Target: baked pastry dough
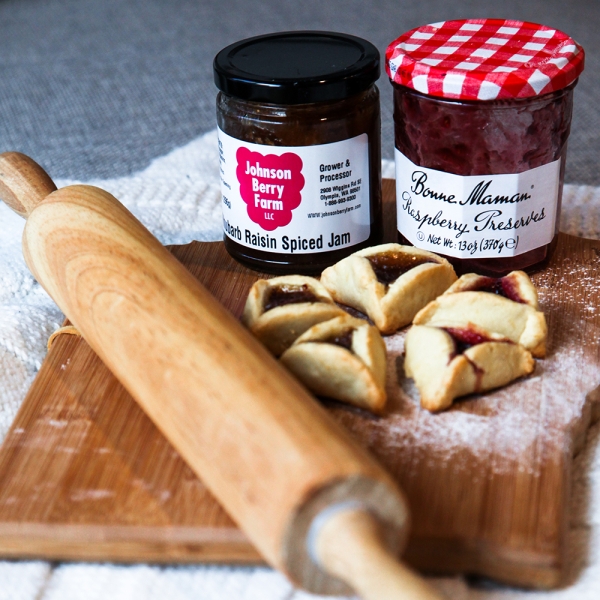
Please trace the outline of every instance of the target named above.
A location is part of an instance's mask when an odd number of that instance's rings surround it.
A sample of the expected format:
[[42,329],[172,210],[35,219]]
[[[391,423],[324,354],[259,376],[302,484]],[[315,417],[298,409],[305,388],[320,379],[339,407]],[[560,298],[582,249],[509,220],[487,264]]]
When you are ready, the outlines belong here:
[[431,327],[424,325],[416,325],[409,330],[405,339],[405,355],[404,368],[406,376],[413,379],[420,393],[421,404],[426,410],[439,411],[449,407],[455,398],[465,395],[485,391],[502,386],[533,371],[535,363],[530,353],[519,344],[514,343],[497,334],[490,334],[473,327],[461,329]]
[[319,281],[311,277],[296,275],[291,275],[256,281],[249,293],[241,320],[259,340],[276,356],[280,355],[303,333],[315,324],[346,314],[343,310],[334,303],[329,293]]
[[545,357],[547,329],[544,314],[528,304],[519,303],[498,295],[479,291],[465,291],[458,293],[443,294],[417,313],[413,321],[414,325],[429,325],[437,327],[466,329],[475,328],[482,331],[489,336],[496,334],[521,345],[532,353],[535,358]]
[[313,326],[298,338],[294,343],[281,357],[281,362],[307,387],[316,394],[352,404],[377,413],[381,412],[386,402],[385,382],[386,374],[386,347],[377,329],[364,320],[345,315]]
[[537,291],[527,274],[522,271],[514,271],[503,277],[499,278],[488,277],[471,273],[466,274],[462,276],[446,290],[445,294],[467,291],[481,291],[499,295],[516,302],[531,305],[534,309],[539,310],[538,298]]
[[444,292],[457,279],[453,268],[449,262],[433,253],[410,246],[404,246],[397,244],[385,244],[358,251],[325,270],[322,274],[321,281],[336,302],[353,307],[367,314],[382,333],[389,334],[410,323],[417,312],[429,302]]

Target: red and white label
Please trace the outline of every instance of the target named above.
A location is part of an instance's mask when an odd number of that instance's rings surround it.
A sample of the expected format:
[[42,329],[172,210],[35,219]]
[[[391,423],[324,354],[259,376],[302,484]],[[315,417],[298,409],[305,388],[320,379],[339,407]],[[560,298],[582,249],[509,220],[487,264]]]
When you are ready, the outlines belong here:
[[371,232],[369,178],[368,136],[364,134],[351,139],[324,145],[293,147],[269,146],[240,141],[219,130],[219,144],[224,232],[231,239],[246,247],[280,254],[304,254],[324,252],[352,246],[367,240]]

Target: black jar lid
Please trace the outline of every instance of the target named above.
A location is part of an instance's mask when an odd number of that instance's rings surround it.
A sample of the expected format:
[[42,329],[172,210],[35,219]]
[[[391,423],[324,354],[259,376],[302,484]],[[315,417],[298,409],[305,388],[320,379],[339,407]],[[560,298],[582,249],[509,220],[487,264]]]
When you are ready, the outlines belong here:
[[277,104],[301,104],[340,100],[367,90],[380,76],[380,54],[376,47],[366,40],[347,34],[316,31],[291,31],[259,36],[243,40],[226,47],[217,54],[213,62],[215,84],[225,94],[245,100]]

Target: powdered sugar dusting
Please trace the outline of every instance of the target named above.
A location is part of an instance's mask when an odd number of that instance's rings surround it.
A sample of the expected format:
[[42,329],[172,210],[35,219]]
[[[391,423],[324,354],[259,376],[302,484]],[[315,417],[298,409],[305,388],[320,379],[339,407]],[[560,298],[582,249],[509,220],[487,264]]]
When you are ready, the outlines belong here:
[[545,312],[549,328],[548,351],[545,360],[537,360],[534,373],[501,389],[456,400],[449,410],[433,415],[419,406],[419,394],[412,381],[404,376],[403,365],[405,330],[385,339],[388,352],[388,385],[389,409],[384,418],[374,419],[356,411],[333,410],[337,417],[404,482],[412,471],[421,471],[431,465],[436,472],[447,467],[454,472],[470,471],[473,477],[488,477],[504,473],[524,473],[537,477],[548,462],[560,463],[573,453],[573,432],[580,426],[587,394],[600,383],[598,344],[600,340],[600,324],[595,307],[600,290],[597,263],[600,259],[593,251],[579,248],[569,256],[557,256],[561,269],[550,268],[533,277],[539,292],[541,309]]
[[[378,436],[378,454],[406,454],[416,448],[425,450],[432,460],[453,464],[453,469],[472,468],[473,461],[488,463],[492,453],[496,458],[492,463],[493,470],[500,471],[517,469],[533,474],[539,473],[540,454],[535,451],[535,447],[553,442],[580,417],[586,394],[598,384],[593,374],[597,365],[586,360],[583,350],[571,343],[555,349],[546,360],[537,360],[534,374],[502,389],[456,401],[452,408],[439,414],[433,414],[420,408],[418,391],[411,380],[403,376],[404,331],[386,339],[388,351],[388,392],[391,411],[386,418],[377,422],[369,421],[370,428],[381,429]],[[568,451],[570,440],[566,439],[564,451]],[[574,386],[573,377],[578,380]]]

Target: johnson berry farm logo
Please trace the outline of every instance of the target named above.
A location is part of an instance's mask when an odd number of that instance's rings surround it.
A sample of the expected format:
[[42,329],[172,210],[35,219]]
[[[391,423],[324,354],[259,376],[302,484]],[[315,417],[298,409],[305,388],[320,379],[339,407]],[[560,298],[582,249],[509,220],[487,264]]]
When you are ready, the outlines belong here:
[[288,225],[292,219],[292,211],[301,204],[301,192],[306,182],[301,172],[303,164],[301,158],[296,154],[289,152],[279,155],[270,154],[264,155],[251,151],[244,147],[240,147],[236,154],[237,164],[236,175],[240,185],[241,196],[247,207],[247,211],[251,220],[267,231],[272,231],[279,227]]

